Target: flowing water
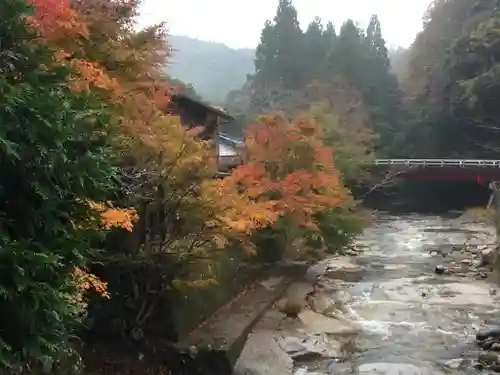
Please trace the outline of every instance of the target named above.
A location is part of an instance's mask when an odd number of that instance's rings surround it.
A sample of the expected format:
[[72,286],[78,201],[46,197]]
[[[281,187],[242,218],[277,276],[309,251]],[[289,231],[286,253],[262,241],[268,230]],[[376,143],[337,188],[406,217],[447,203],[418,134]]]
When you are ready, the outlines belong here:
[[[342,283],[342,287],[350,296],[348,304],[352,310],[350,316],[362,328],[358,333],[340,338],[332,337],[342,341],[343,358],[310,361],[299,365],[296,374],[384,374],[392,375],[443,374],[479,374],[472,364],[477,352],[474,341],[476,330],[486,324],[500,323],[500,298],[491,291],[493,286],[488,281],[450,275],[441,276],[434,273],[436,265],[443,263],[444,258],[431,256],[432,250],[443,250],[468,245],[491,244],[495,241],[494,229],[487,225],[463,219],[415,215],[400,217],[386,215],[381,217],[372,224],[356,242],[365,251],[353,260],[365,268],[359,281],[351,283]],[[450,366],[451,360],[461,358],[461,366]]]

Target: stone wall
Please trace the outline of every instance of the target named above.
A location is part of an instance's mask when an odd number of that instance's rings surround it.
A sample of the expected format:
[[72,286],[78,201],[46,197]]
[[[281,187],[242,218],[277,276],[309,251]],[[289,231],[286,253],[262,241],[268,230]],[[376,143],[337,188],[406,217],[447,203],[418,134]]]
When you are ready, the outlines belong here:
[[204,286],[197,288],[182,288],[176,295],[172,302],[172,315],[173,323],[176,328],[176,334],[175,341],[181,340],[186,335],[194,329],[224,305],[229,302],[240,293],[260,275],[264,271],[259,267],[252,267],[235,257],[225,253],[220,256],[217,260],[218,266],[214,279],[217,283]]
[[263,265],[256,262],[249,262],[243,256],[239,257],[233,252],[220,252],[216,259],[211,259],[211,264],[203,263],[191,265],[189,278],[193,280],[211,279],[212,282],[177,287],[174,280],[179,265],[160,258],[156,261],[140,262],[109,262],[104,267],[95,270],[99,277],[108,282],[108,289],[111,296],[110,300],[97,299],[89,305],[88,336],[91,341],[107,342],[119,345],[143,343],[153,344],[162,341],[176,343],[197,327],[207,318],[239,294],[265,271]]
[[497,236],[497,240],[500,240],[500,186],[500,182],[493,182],[491,183],[490,184],[490,189],[491,193],[490,200],[488,203],[488,207],[490,208],[494,208],[495,210],[494,222],[496,229]]
[[497,242],[496,254],[493,266],[492,280],[500,284],[500,254],[499,250],[500,244],[500,182],[491,182],[490,187],[491,193],[490,200],[488,203],[488,208],[494,208],[495,213],[494,216],[494,223],[496,230],[496,244]]

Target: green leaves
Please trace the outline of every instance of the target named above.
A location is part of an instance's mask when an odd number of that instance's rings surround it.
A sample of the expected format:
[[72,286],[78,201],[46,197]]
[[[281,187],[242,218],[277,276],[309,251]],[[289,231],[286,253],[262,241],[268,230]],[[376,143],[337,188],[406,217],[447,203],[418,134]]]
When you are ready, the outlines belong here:
[[0,72],[0,363],[17,371],[22,371],[24,367],[50,369],[54,363],[71,353],[70,340],[83,315],[83,305],[75,296],[76,284],[72,273],[75,267],[83,266],[95,256],[91,243],[95,233],[85,228],[94,215],[84,201],[88,200],[105,201],[115,188],[116,170],[112,165],[113,153],[108,144],[107,134],[112,122],[110,114],[100,101],[99,93],[95,91],[76,93],[68,88],[70,70],[55,63],[52,50],[38,40],[38,36],[23,17],[30,8],[24,0],[7,0],[0,3]]
[[424,30],[419,35],[410,50],[408,76],[404,84],[405,90],[409,100],[409,107],[415,114],[414,124],[406,137],[407,148],[412,147],[414,152],[419,155],[468,158],[498,158],[498,134],[497,125],[500,120],[500,113],[497,99],[500,92],[500,16],[496,2],[457,0],[448,1],[438,0],[429,12]]

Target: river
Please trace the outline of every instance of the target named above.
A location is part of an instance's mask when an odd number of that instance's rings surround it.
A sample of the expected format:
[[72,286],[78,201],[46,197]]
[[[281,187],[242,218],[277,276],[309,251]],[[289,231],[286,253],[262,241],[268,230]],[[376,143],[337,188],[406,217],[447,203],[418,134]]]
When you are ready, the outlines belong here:
[[[321,343],[322,347],[315,355],[294,356],[293,373],[297,375],[356,374],[418,375],[451,373],[456,374],[479,374],[475,360],[478,354],[475,338],[476,330],[487,325],[500,324],[500,293],[496,294],[496,287],[486,279],[478,264],[474,265],[474,253],[477,249],[495,243],[495,231],[491,225],[460,217],[445,217],[422,215],[395,216],[381,215],[356,240],[356,246],[364,251],[349,260],[362,269],[355,281],[330,280],[338,287],[328,295],[334,303],[341,292],[344,305],[340,312],[331,309],[324,315],[342,318],[341,322],[356,328],[351,331],[322,330],[319,316],[304,313],[301,323],[281,323],[273,332],[273,337],[288,353],[296,354],[301,344],[314,339],[316,344]],[[268,334],[276,313],[270,312],[256,332],[256,336]],[[285,375],[282,365],[281,370],[249,371],[245,373]],[[440,276],[435,271],[440,264],[452,270]],[[242,357],[252,361],[251,347]],[[267,362],[262,354],[257,360],[262,363]]]

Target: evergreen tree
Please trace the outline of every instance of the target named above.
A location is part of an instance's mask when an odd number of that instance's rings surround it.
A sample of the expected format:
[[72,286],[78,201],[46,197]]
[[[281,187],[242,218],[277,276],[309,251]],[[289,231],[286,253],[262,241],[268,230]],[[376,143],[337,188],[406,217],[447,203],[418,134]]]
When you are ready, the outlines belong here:
[[92,228],[96,218],[86,201],[104,201],[113,185],[114,169],[110,164],[111,155],[106,143],[109,120],[104,103],[92,92],[74,92],[68,87],[70,71],[60,66],[47,46],[40,42],[41,38],[28,23],[32,10],[24,0],[2,0],[0,4],[0,110],[0,306],[0,365],[17,372],[27,368],[35,372],[40,364],[50,371],[52,364],[71,352],[69,341],[73,336],[84,311],[74,275],[75,267],[83,267],[91,257],[91,241],[97,233]]
[[259,103],[254,108],[269,110],[278,106],[268,103],[284,102],[291,98],[302,97],[297,91],[304,91],[309,83],[317,79],[326,82],[332,82],[338,77],[342,77],[356,87],[362,94],[364,103],[368,106],[375,131],[381,136],[377,146],[378,150],[389,153],[394,141],[394,134],[397,130],[401,115],[399,100],[400,93],[397,78],[392,74],[386,43],[383,37],[381,24],[377,16],[373,15],[366,30],[361,29],[353,20],[347,20],[342,26],[338,35],[331,21],[324,28],[320,18],[316,17],[308,26],[307,30],[302,35],[297,19],[297,12],[289,0],[281,0],[273,22],[267,22],[262,32],[261,41],[256,54],[256,72],[251,103]]
[[376,130],[380,137],[379,146],[379,151],[393,152],[395,135],[398,131],[398,123],[401,119],[401,115],[399,105],[399,98],[400,94],[397,79],[392,73],[386,43],[382,35],[382,28],[379,20],[377,16],[373,15],[370,20],[366,33],[366,40],[369,52],[368,63],[370,67],[370,74],[366,77],[369,95],[367,102],[371,105],[372,109],[374,123]]
[[345,77],[358,86],[363,83],[366,70],[367,51],[362,30],[356,26],[352,20],[347,20],[342,26],[334,48],[328,59],[327,74],[331,76],[338,74]]
[[337,34],[334,26],[332,22],[330,20],[327,24],[323,34],[324,38],[330,43],[334,43],[337,37]]
[[304,35],[304,46],[303,48],[306,67],[306,76],[307,82],[319,77],[318,76],[325,63],[328,50],[328,46],[325,42],[323,26],[320,18],[316,17],[309,25]]
[[390,63],[388,55],[388,51],[385,40],[383,39],[381,25],[377,15],[373,15],[370,20],[367,29],[366,37],[372,56],[376,56],[380,59],[379,63],[388,72],[390,68]]
[[407,130],[405,147],[416,154],[450,158],[498,158],[498,132],[497,128],[500,118],[496,99],[500,91],[499,68],[500,64],[498,38],[500,28],[498,2],[494,0],[469,1],[465,0],[436,0],[426,16],[424,29],[417,37],[409,52],[409,60],[406,79],[402,82],[409,102],[409,109],[414,114],[411,128]]
[[271,81],[274,82],[279,74],[279,68],[277,58],[278,51],[277,38],[275,27],[271,21],[267,20],[261,33],[261,40],[256,50],[255,63],[255,74],[251,78],[254,85],[258,87],[263,87],[267,83]]
[[255,65],[256,70],[255,81],[257,85],[262,85],[271,83],[287,89],[295,89],[301,86],[304,80],[304,62],[301,47],[302,46],[303,34],[298,21],[297,12],[291,1],[292,0],[280,0],[273,22],[266,22],[265,26],[262,32],[261,41],[257,49]]

